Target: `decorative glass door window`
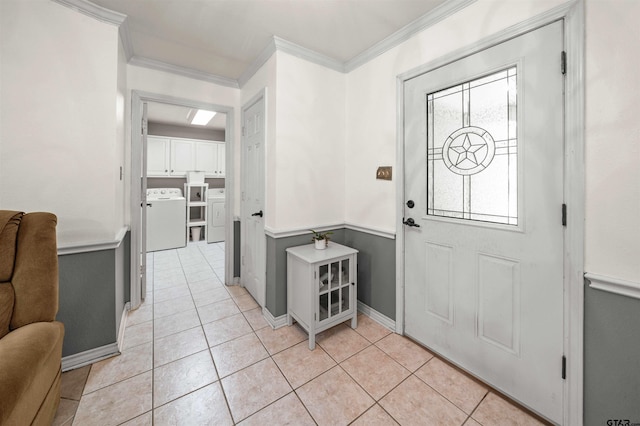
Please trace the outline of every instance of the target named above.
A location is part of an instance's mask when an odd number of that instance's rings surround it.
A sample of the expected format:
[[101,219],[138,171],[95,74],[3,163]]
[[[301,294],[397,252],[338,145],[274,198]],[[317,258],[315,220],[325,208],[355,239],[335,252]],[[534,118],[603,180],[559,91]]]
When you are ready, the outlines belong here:
[[427,214],[430,215],[514,225],[518,225],[518,166],[517,143],[517,81],[516,66],[496,73],[427,95]]

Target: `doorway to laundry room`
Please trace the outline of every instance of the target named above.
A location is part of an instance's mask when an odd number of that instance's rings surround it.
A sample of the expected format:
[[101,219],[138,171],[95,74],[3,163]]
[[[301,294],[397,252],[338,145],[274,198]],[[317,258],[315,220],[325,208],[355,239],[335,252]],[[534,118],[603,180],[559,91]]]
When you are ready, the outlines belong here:
[[[233,108],[157,96],[141,96],[134,91],[132,123],[141,122],[139,137],[135,125],[132,134],[132,278],[139,274],[139,280],[132,279],[131,292],[132,308],[136,308],[149,296],[161,290],[178,303],[181,291],[191,294],[195,285],[201,291],[212,292],[233,281],[233,222],[230,209],[231,167],[227,167],[227,158],[232,158],[231,130],[233,119]],[[209,116],[201,120],[201,112],[208,112]]]
[[[157,263],[162,262],[170,264],[169,260],[177,258],[182,260],[181,264],[187,261],[204,260],[198,268],[188,270],[198,274],[191,279],[201,277],[217,284],[225,282],[225,250],[225,192],[226,170],[225,163],[226,113],[156,102],[149,102],[147,106],[147,148],[146,152],[147,190],[146,216],[147,220],[146,244],[147,260],[151,260],[155,269],[172,269]],[[147,268],[147,277],[152,279],[153,268]]]

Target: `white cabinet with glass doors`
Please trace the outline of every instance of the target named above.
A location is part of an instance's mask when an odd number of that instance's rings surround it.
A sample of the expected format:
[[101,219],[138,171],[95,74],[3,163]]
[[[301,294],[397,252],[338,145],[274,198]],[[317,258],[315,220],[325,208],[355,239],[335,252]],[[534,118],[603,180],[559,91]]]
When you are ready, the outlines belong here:
[[309,349],[313,350],[315,346],[315,338],[317,334],[346,320],[351,319],[351,328],[357,328],[357,250],[335,243],[331,242],[326,249],[320,250],[316,249],[313,244],[287,248],[287,302],[288,308],[287,317],[288,325],[292,325],[294,320],[309,333]]

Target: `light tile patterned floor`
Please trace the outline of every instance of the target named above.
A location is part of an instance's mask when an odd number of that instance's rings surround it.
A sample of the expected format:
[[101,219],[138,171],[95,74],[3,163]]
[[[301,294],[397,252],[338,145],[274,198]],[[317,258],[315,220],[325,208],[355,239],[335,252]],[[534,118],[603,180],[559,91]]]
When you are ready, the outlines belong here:
[[360,315],[357,329],[353,330],[345,323],[318,335],[316,350],[309,352],[306,333],[296,325],[272,330],[264,319],[256,302],[242,287],[224,287],[224,243],[197,243],[185,248],[152,253],[148,257],[148,293],[144,305],[128,315],[122,355],[62,374],[62,401],[54,425],[292,425],[535,425],[541,422],[413,342],[386,329],[368,317]]

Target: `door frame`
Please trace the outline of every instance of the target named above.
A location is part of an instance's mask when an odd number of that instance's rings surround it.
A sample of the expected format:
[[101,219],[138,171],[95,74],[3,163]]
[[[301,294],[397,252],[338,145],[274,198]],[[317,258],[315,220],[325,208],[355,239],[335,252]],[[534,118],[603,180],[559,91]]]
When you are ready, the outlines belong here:
[[[404,115],[404,82],[412,78],[461,59],[558,20],[564,20],[564,48],[567,53],[564,102],[565,113],[564,122],[565,155],[564,162],[564,199],[567,206],[567,225],[565,229],[564,260],[564,350],[567,361],[566,379],[564,383],[563,424],[583,424],[583,352],[584,326],[583,322],[584,302],[584,214],[585,198],[584,127],[584,1],[578,0],[557,7],[483,39],[473,45],[455,51],[399,75],[396,80],[397,119],[396,123],[396,154],[398,171],[396,185],[396,333],[404,335],[404,226],[402,222],[404,207]],[[557,65],[560,73],[560,57]]]
[[131,280],[130,291],[131,309],[135,309],[140,306],[142,299],[140,282],[137,278],[139,274],[140,266],[138,254],[141,235],[139,206],[142,199],[139,180],[142,172],[141,168],[143,155],[143,150],[141,134],[135,124],[141,122],[141,108],[143,103],[148,102],[163,103],[186,107],[206,109],[226,114],[225,141],[225,189],[225,284],[232,284],[234,280],[234,221],[233,210],[235,189],[234,171],[235,109],[231,106],[221,105],[181,98],[155,93],[131,90],[131,137],[130,194],[131,252],[130,256],[131,262]]
[[[267,122],[267,88],[265,87],[241,105],[241,128],[244,128],[245,116],[245,111],[260,101],[263,105],[264,121],[263,138],[264,156],[263,160],[265,164],[263,180],[263,211],[265,211],[265,218],[263,218],[263,227],[266,227],[266,197],[267,179],[266,172],[267,140],[268,123]],[[244,201],[244,196],[240,197],[240,215],[241,219],[240,246],[241,259],[240,264],[242,286],[246,287],[244,280],[246,277],[246,268],[243,261],[244,253],[243,249],[246,243],[246,236],[245,227],[246,223],[243,219],[245,216],[247,207]],[[263,270],[256,271],[262,278],[262,288],[256,291],[261,291],[263,305],[259,307],[264,311],[266,307],[266,234],[264,234],[265,242],[265,247],[263,252],[264,258],[259,263]],[[241,153],[240,163],[241,175],[240,179],[241,183],[240,191],[244,193],[245,178],[244,174],[246,170],[244,148],[246,142],[246,138],[243,131],[240,145]],[[257,300],[258,304],[261,303]]]

